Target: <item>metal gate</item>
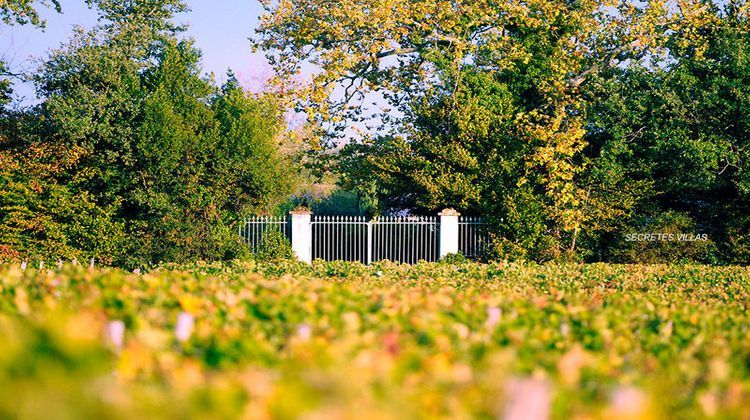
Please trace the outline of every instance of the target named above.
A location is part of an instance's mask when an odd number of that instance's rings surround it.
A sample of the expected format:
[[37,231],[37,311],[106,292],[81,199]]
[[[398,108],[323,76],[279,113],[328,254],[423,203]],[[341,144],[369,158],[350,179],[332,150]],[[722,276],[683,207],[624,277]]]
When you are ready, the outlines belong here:
[[369,222],[362,216],[313,216],[311,221],[312,227],[312,258],[328,261],[358,261],[366,264],[372,261],[368,257]]
[[415,264],[421,260],[432,262],[439,260],[438,251],[439,223],[437,217],[411,217],[388,216],[375,218],[371,223],[372,227],[372,261],[387,260],[411,264]]
[[[433,216],[382,216],[368,220],[363,216],[323,216],[313,215],[308,218],[307,231],[302,237],[310,239],[310,255],[312,260],[360,262],[364,264],[384,260],[412,264],[422,261],[433,262],[439,260],[441,251],[440,236],[441,218]],[[458,217],[458,237],[453,239],[454,249],[470,258],[481,258],[487,249],[488,239],[482,217]],[[291,227],[291,219],[284,217],[249,217],[240,224],[239,234],[252,250],[256,253],[266,232],[277,229],[291,239],[293,234]]]

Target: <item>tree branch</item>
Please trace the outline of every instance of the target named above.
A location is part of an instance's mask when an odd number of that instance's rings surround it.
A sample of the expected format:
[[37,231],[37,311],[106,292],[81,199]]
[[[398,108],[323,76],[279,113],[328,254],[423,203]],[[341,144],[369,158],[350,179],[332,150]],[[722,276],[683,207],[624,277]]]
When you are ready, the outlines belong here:
[[573,87],[578,87],[590,76],[604,69],[615,65],[614,61],[616,57],[624,53],[629,52],[643,45],[642,40],[634,40],[634,41],[616,48],[609,52],[602,61],[596,64],[568,80],[568,83]]

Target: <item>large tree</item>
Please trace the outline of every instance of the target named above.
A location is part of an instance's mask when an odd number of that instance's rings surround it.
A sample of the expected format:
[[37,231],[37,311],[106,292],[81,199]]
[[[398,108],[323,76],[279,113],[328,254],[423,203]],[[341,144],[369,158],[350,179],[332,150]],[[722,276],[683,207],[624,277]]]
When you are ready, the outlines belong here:
[[[271,96],[250,97],[244,93],[233,78],[220,90],[201,72],[200,54],[191,41],[180,36],[182,28],[173,23],[174,15],[187,9],[180,0],[98,1],[91,2],[100,12],[100,24],[89,32],[78,30],[71,42],[54,51],[34,78],[43,103],[25,116],[35,122],[3,145],[9,159],[19,162],[30,148],[42,150],[33,161],[55,163],[41,176],[40,191],[16,191],[16,195],[42,195],[54,186],[90,205],[110,222],[111,231],[101,237],[118,246],[93,248],[94,243],[71,234],[55,236],[43,252],[51,256],[78,252],[119,264],[133,265],[162,261],[231,258],[244,252],[233,224],[244,212],[266,210],[290,192],[293,166],[279,154],[278,141],[283,129],[283,113]],[[67,228],[76,223],[61,212],[30,204],[23,212],[7,210],[13,207],[12,190],[0,193],[0,224],[14,226],[18,254],[42,252],[26,239],[32,237],[47,239],[52,230],[43,223],[27,223],[43,216]],[[16,180],[28,177],[39,180],[22,165],[10,175]],[[6,182],[7,188],[18,187],[19,182]]]
[[[356,139],[347,148],[344,179],[349,186],[377,192],[386,206],[432,212],[445,205],[492,216],[504,251],[544,259],[575,253],[584,229],[610,229],[614,220],[630,215],[646,184],[624,182],[626,191],[611,183],[592,182],[587,168],[592,165],[588,141],[588,84],[599,75],[619,66],[657,62],[674,47],[691,48],[699,58],[708,46],[709,35],[702,29],[720,19],[723,12],[712,2],[694,0],[672,4],[659,1],[527,1],[519,2],[422,0],[414,2],[340,0],[326,3],[299,0],[265,2],[267,10],[256,45],[266,50],[282,79],[293,75],[309,62],[320,70],[303,89],[299,105],[332,139],[344,132],[340,126],[364,119],[363,104],[374,92],[381,94],[404,115],[394,124],[380,127],[379,136]],[[729,5],[746,11],[746,1]],[[382,116],[387,124],[395,119]]]
[[[586,155],[593,161],[588,181],[620,186],[644,184],[635,213],[619,219],[624,230],[657,231],[669,228],[664,224],[683,224],[683,229],[705,233],[719,246],[717,258],[727,262],[750,263],[750,141],[750,27],[747,11],[730,5],[713,20],[696,29],[709,36],[702,51],[676,40],[669,43],[670,61],[659,66],[634,66],[612,70],[598,78],[588,89],[590,105]],[[632,247],[624,246],[627,256],[622,253],[623,243],[610,233],[598,232],[597,240],[605,258],[634,259]]]

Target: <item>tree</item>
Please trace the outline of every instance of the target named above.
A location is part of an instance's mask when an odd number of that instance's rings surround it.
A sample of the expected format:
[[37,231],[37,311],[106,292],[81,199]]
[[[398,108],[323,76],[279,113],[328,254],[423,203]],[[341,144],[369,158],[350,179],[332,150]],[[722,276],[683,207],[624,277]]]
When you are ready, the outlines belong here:
[[[620,218],[618,231],[654,231],[664,219],[663,215],[673,214],[684,225],[692,225],[700,233],[706,233],[718,246],[721,260],[747,264],[750,234],[750,184],[748,174],[750,126],[750,92],[747,82],[750,71],[750,29],[746,13],[730,5],[717,15],[722,19],[710,21],[696,30],[711,36],[701,50],[676,39],[669,44],[672,62],[668,65],[649,68],[633,67],[612,70],[590,85],[591,104],[587,156],[594,160],[590,178],[598,178],[613,185],[641,183],[651,185],[634,198],[637,211]],[[614,234],[608,233],[599,237],[603,258],[611,258],[623,245]]]
[[38,113],[31,111],[13,111],[5,115],[0,122],[0,260],[76,259],[83,260],[96,256],[102,263],[111,263],[125,248],[123,226],[113,219],[116,208],[97,205],[88,191],[75,191],[63,182],[58,181],[67,170],[78,152],[74,149],[62,148],[52,142],[39,141],[37,133],[42,130]]
[[35,2],[44,7],[53,7],[58,13],[62,11],[59,0],[41,0],[37,1],[29,0],[4,0],[0,5],[0,18],[4,24],[9,25],[17,24],[20,25],[31,24],[38,27],[44,27],[46,22],[40,18],[35,6]]
[[414,213],[431,214],[444,207],[453,207],[468,215],[479,214],[488,215],[499,237],[505,255],[544,259],[561,257],[561,235],[552,235],[555,205],[547,196],[544,185],[536,176],[535,168],[529,164],[529,156],[535,152],[535,141],[518,129],[516,115],[531,103],[536,92],[528,87],[535,84],[525,78],[533,78],[534,70],[527,73],[511,72],[490,74],[482,71],[465,69],[460,81],[450,93],[438,92],[415,103],[406,115],[404,136],[386,135],[367,142],[351,144],[343,148],[344,183],[347,188],[358,189],[363,196],[373,192],[385,212],[407,209]]
[[[6,145],[11,160],[24,161],[24,150],[34,147],[45,151],[33,157],[34,163],[55,162],[55,169],[38,175],[44,182],[40,195],[53,186],[64,189],[69,197],[85,197],[92,218],[94,213],[105,215],[113,229],[119,229],[118,248],[109,255],[95,255],[118,265],[139,265],[154,262],[233,258],[244,252],[233,224],[246,212],[271,207],[291,190],[293,167],[278,151],[278,140],[283,128],[283,115],[277,103],[269,96],[248,97],[232,77],[221,91],[201,72],[199,52],[191,40],[180,38],[181,28],[171,23],[173,15],[186,9],[178,0],[118,1],[100,0],[92,3],[100,10],[100,25],[87,33],[79,29],[70,43],[54,51],[35,78],[42,104],[32,112],[28,135]],[[59,249],[49,246],[45,252],[55,254],[68,247],[93,253],[79,237],[55,237]],[[25,211],[37,217],[56,212],[30,204]],[[26,254],[36,250],[33,243],[16,251]],[[0,214],[0,223],[11,223],[10,213]],[[16,235],[27,238],[33,233],[21,228]],[[77,221],[65,219],[58,223],[76,225]]]
[[[585,107],[580,94],[581,85],[599,72],[622,61],[641,57],[664,42],[658,35],[677,24],[690,25],[701,12],[698,3],[686,3],[675,12],[660,2],[635,3],[591,0],[580,2],[551,1],[513,2],[422,0],[416,2],[366,1],[354,5],[344,0],[322,3],[305,0],[286,2],[264,2],[267,12],[262,22],[257,47],[265,49],[281,78],[295,75],[306,61],[322,69],[303,91],[300,105],[318,126],[329,127],[334,136],[342,131],[340,125],[361,119],[362,105],[368,91],[380,92],[407,116],[405,125],[395,126],[389,147],[400,147],[408,153],[422,141],[413,134],[425,127],[431,138],[440,137],[442,152],[416,156],[424,159],[396,169],[402,173],[413,171],[407,178],[431,178],[436,172],[429,169],[440,165],[434,158],[446,159],[453,148],[460,169],[449,159],[438,169],[438,181],[415,183],[443,205],[451,205],[451,195],[467,195],[475,204],[483,191],[494,189],[471,186],[475,162],[486,162],[484,152],[503,156],[499,159],[511,163],[509,179],[500,183],[506,191],[494,190],[495,197],[515,197],[508,187],[524,197],[522,208],[514,210],[525,216],[541,210],[544,223],[537,228],[555,241],[553,254],[559,255],[564,248],[573,249],[584,218],[581,198],[585,193],[576,181],[584,170],[581,153],[585,148]],[[455,115],[474,116],[472,106],[481,100],[471,92],[475,84],[468,79],[481,78],[506,91],[511,108],[497,121],[475,127]],[[492,139],[479,154],[474,154],[448,137],[460,127],[468,138],[484,141],[481,130],[493,126]],[[438,106],[438,115],[457,127],[424,124],[425,107]],[[471,202],[456,196],[460,208]],[[402,140],[404,130],[411,134]],[[492,183],[495,178],[482,177]]]
[[[29,24],[44,29],[46,22],[40,18],[34,5],[35,1],[21,0],[4,0],[0,5],[0,19],[4,24],[9,26]],[[5,106],[11,101],[12,85],[10,77],[17,76],[10,72],[4,60],[0,60],[0,112],[4,111]],[[58,13],[62,11],[58,0],[40,0],[39,4],[46,7],[52,6]]]
[[[363,119],[363,104],[370,92],[380,93],[405,116],[399,124],[382,126],[376,138],[365,138],[347,147],[345,166],[347,185],[375,191],[386,206],[428,211],[448,205],[496,216],[494,229],[505,253],[548,259],[577,253],[583,230],[613,231],[617,219],[633,213],[645,183],[617,181],[628,186],[622,194],[614,180],[591,175],[587,85],[604,73],[620,66],[656,64],[675,47],[692,49],[699,58],[707,50],[711,34],[704,30],[721,20],[720,6],[702,0],[680,2],[675,8],[663,2],[548,1],[514,2],[421,0],[416,2],[367,1],[354,3],[344,0],[323,3],[298,0],[264,3],[267,9],[256,45],[266,50],[281,79],[293,76],[308,62],[321,70],[302,91],[298,105],[335,141],[343,133],[342,126]],[[741,0],[730,5],[746,11],[747,3]],[[387,123],[394,120],[387,115],[380,117]]]

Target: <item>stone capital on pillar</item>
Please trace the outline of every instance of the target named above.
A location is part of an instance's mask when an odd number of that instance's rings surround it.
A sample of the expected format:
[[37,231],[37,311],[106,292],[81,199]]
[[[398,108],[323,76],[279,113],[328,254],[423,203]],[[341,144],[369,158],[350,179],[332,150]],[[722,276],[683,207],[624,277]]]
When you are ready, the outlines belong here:
[[450,216],[459,217],[460,215],[460,213],[454,209],[452,208],[447,208],[437,214],[442,217],[445,216]]
[[441,259],[450,254],[455,254],[459,252],[459,219],[460,213],[449,207],[438,214],[440,218],[439,247],[439,258]]
[[312,213],[308,208],[302,207],[298,207],[290,212],[291,218],[291,224],[292,248],[296,257],[301,261],[311,264],[312,258],[312,230],[311,217]]

